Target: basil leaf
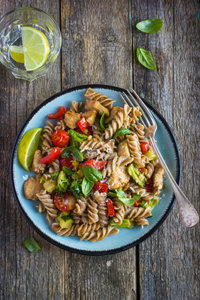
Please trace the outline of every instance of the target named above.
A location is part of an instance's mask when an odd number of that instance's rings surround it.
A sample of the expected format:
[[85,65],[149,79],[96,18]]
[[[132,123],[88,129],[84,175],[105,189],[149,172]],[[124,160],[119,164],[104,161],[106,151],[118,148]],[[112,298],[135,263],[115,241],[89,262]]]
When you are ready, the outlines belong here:
[[66,175],[70,176],[74,174],[74,172],[69,168],[65,166],[64,165],[62,169]]
[[74,146],[68,146],[70,147],[67,147],[62,151],[61,156],[62,157],[66,158],[65,157],[69,158],[70,154],[69,156],[69,153],[73,153],[72,154],[75,160],[80,161],[78,162],[82,162],[83,160],[83,153]]
[[86,177],[85,176],[82,182],[82,192],[86,197],[87,195],[92,189],[94,185],[94,182],[88,181]]
[[102,173],[96,169],[92,167],[87,166],[83,166],[82,169],[82,170],[84,174],[84,175],[88,181],[92,182],[99,181],[101,178],[102,180]]
[[115,190],[110,192],[109,191],[108,196],[112,197],[116,197],[118,201],[119,201],[127,206],[131,206],[132,205],[141,198],[141,195],[134,194],[132,197],[133,198],[126,198],[126,196],[124,192],[125,191],[119,190]]
[[161,30],[163,26],[163,21],[160,19],[146,19],[148,20],[144,20],[136,24],[136,28],[141,31],[145,33],[155,33]]
[[28,238],[30,239],[26,239],[24,242],[24,245],[28,251],[33,252],[31,253],[35,253],[39,251],[40,250],[41,250],[40,246],[39,245],[35,240],[34,238]]
[[105,117],[105,113],[104,111],[100,119],[100,125],[101,131],[103,131],[104,132],[107,126],[106,126],[104,122]]
[[121,128],[118,130],[117,131],[114,135],[113,138],[116,138],[120,135],[125,134],[123,135],[128,134],[132,134],[132,131],[126,128]]
[[141,64],[145,67],[151,70],[156,70],[156,66],[150,51],[147,50],[142,48],[137,48],[137,56],[138,60],[140,63]]

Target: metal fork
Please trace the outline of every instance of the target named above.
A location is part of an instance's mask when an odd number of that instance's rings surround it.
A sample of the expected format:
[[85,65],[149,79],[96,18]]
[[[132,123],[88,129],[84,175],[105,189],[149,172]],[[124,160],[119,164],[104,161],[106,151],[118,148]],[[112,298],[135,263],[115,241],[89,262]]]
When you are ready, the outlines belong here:
[[156,153],[160,163],[165,171],[166,174],[173,190],[179,206],[180,212],[184,225],[188,227],[192,227],[196,225],[199,221],[199,216],[196,210],[188,199],[184,194],[176,182],[166,164],[157,146],[155,138],[155,133],[157,129],[157,125],[155,120],[151,113],[143,101],[133,89],[130,89],[125,92],[121,93],[121,97],[123,98],[124,102],[134,107],[139,106],[142,112],[142,117],[141,115],[140,120],[145,127],[145,131],[146,135],[149,139],[155,152]]

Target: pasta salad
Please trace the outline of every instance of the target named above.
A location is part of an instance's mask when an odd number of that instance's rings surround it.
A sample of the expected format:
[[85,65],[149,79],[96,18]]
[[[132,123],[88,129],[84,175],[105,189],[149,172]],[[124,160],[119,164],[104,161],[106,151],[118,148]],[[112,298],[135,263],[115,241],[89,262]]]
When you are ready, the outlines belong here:
[[163,188],[164,171],[159,162],[145,135],[145,128],[140,122],[141,110],[137,107],[130,107],[126,104],[122,107],[113,105],[115,101],[107,96],[88,88],[85,94],[85,99],[84,103],[73,101],[68,111],[63,105],[55,112],[48,115],[47,122],[42,132],[38,148],[35,152],[32,163],[32,170],[36,173],[35,177],[31,176],[25,181],[23,186],[25,198],[37,201],[37,208],[40,213],[45,213],[51,229],[58,235],[67,236],[79,236],[81,240],[98,241],[109,235],[117,234],[121,227],[131,229],[136,225],[145,226],[149,225],[148,218],[152,216],[152,210],[158,203],[160,199],[158,196]]

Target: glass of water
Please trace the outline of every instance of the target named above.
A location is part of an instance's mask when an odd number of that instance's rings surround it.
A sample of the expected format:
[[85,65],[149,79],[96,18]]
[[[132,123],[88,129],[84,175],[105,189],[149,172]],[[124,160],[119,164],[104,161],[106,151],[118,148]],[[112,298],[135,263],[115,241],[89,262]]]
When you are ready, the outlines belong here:
[[27,7],[22,8],[18,8],[6,14],[0,21],[0,62],[9,69],[10,69],[13,75],[17,78],[23,79],[31,81],[36,79],[46,74],[49,68],[59,54],[62,42],[61,32],[57,24],[51,16],[44,12],[38,9]]

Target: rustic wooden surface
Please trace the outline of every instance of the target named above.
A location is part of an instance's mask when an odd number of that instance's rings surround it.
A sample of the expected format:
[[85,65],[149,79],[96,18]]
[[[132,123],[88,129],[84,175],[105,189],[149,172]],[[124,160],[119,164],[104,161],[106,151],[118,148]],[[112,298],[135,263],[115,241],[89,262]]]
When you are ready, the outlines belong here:
[[[129,88],[132,84],[138,92],[158,109],[170,124],[178,143],[182,164],[182,177],[181,186],[199,211],[199,128],[199,105],[200,25],[197,18],[198,8],[198,0],[129,0],[103,0],[99,1],[87,0],[44,0],[16,1],[2,0],[0,4],[0,17],[15,7],[26,6],[33,6],[44,10],[53,16],[61,26],[63,41],[62,52],[50,72],[43,78],[30,83],[16,79],[0,64],[0,115],[1,129],[0,144],[1,162],[0,235],[0,300],[46,299],[92,300],[100,299],[113,300],[164,300],[194,300],[199,299],[199,226],[188,230],[181,224],[177,204],[164,224],[148,239],[138,246],[122,253],[101,257],[92,257],[73,254],[53,246],[44,240],[30,228],[18,210],[11,192],[8,173],[10,152],[17,132],[25,119],[36,106],[50,96],[64,88],[89,83],[102,83]],[[162,32],[149,35],[136,31],[135,24],[142,19],[161,17],[165,23]],[[143,47],[152,51],[158,68],[158,71],[148,71],[136,62],[135,51],[137,47]],[[42,246],[42,251],[36,254],[29,254],[22,245],[24,239],[31,236],[35,237]]]

